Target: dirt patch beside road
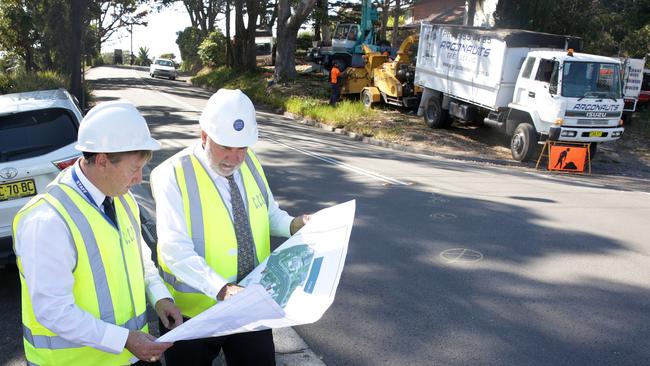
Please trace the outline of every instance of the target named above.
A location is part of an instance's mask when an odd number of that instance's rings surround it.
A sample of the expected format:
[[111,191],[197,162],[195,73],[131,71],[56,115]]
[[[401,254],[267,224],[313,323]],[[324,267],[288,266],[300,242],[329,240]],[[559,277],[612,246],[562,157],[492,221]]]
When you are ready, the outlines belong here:
[[[364,122],[361,127],[365,131],[374,131],[363,135],[375,139],[414,148],[418,150],[448,157],[470,160],[501,162],[505,164],[519,164],[513,161],[510,150],[510,138],[489,127],[456,123],[447,129],[430,129],[423,120],[412,112],[381,106],[375,119]],[[650,178],[650,120],[641,120],[637,114],[631,124],[627,126],[623,137],[618,141],[600,144],[598,152],[592,161],[592,173],[597,174]],[[536,162],[528,162],[525,166],[534,167]]]

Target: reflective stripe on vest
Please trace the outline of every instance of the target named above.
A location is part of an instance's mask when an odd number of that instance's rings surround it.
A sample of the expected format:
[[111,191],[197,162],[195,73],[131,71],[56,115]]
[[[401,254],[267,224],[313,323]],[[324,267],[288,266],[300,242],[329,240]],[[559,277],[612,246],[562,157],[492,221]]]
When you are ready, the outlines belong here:
[[[218,190],[209,176],[207,169],[190,153],[176,158],[174,169],[181,193],[188,233],[193,241],[195,252],[204,259],[209,266],[228,281],[235,280],[223,271],[228,273],[233,265],[236,273],[236,244],[232,220]],[[269,191],[261,166],[256,161],[253,152],[249,149],[245,159],[245,164],[240,170],[246,193],[244,199],[248,201],[249,215],[258,261],[263,261],[268,255],[270,249],[269,240],[268,211]],[[166,283],[184,316],[193,317],[217,301],[208,297],[201,291],[177,279],[166,266],[159,252],[160,275]],[[214,246],[206,248],[206,232],[210,232],[214,237],[209,238],[208,242],[214,242]],[[205,205],[214,205],[215,217],[207,217],[203,215],[212,215],[213,209]],[[216,260],[215,248],[219,247],[220,258]],[[228,233],[232,230],[232,238],[227,240],[230,234],[218,235],[222,232]],[[209,222],[214,222],[214,226],[205,226]],[[223,245],[235,249],[226,250]],[[222,212],[229,216],[222,216]]]
[[[192,237],[196,253],[201,257],[205,257],[205,238],[203,224],[203,217],[196,174],[190,155],[185,155],[180,158],[180,163],[183,168],[189,201],[190,218]],[[246,154],[245,163],[251,172],[260,192],[262,193],[267,209],[269,204],[268,199],[268,191],[264,180],[256,167],[249,154]],[[186,292],[201,292],[197,290]]]
[[[147,325],[143,259],[141,252],[141,236],[137,204],[130,194],[119,197],[115,202],[119,232],[107,222],[97,207],[90,203],[72,188],[59,182],[62,175],[48,186],[45,192],[35,197],[19,211],[14,221],[14,235],[20,220],[33,208],[41,204],[49,204],[66,226],[74,244],[77,255],[77,262],[73,270],[75,281],[73,293],[77,306],[103,321],[129,329],[147,331]],[[49,330],[36,320],[24,279],[21,274],[21,284],[23,315],[23,342],[28,364],[43,365],[127,364],[132,355],[126,348],[120,354],[113,354],[71,342]],[[17,257],[17,264],[22,273],[21,257]]]
[[[26,341],[36,348],[56,349],[79,348],[84,346],[69,341],[59,336],[44,336],[42,335],[34,336],[31,331],[27,326],[23,325],[23,336]],[[145,310],[145,312],[136,317],[132,318],[120,326],[132,330],[141,330],[147,323],[147,315]]]
[[106,273],[93,231],[89,222],[72,200],[59,186],[55,185],[50,188],[46,193],[57,199],[63,206],[75,223],[80,232],[87,251],[93,276],[100,312],[100,319],[108,323],[115,324],[116,321]]

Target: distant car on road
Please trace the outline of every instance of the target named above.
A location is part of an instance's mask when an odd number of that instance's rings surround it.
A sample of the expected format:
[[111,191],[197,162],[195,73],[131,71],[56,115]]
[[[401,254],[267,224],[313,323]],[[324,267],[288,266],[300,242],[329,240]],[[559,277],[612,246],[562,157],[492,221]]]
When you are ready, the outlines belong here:
[[52,90],[0,95],[0,267],[13,260],[12,237],[12,224],[15,214],[33,196],[43,191],[47,185],[55,178],[60,171],[75,163],[80,154],[74,147],[82,114],[72,96],[64,89]]
[[157,58],[150,66],[150,71],[149,73],[151,77],[162,76],[169,78],[171,80],[175,80],[177,73],[173,61],[167,59]]

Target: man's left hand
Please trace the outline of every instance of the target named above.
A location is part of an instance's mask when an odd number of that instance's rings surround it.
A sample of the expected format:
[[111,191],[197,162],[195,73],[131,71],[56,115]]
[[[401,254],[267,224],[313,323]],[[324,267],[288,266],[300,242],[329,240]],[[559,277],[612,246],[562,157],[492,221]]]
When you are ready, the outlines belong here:
[[156,312],[163,324],[167,329],[172,329],[183,323],[183,319],[180,311],[178,308],[170,299],[165,298],[160,300],[155,304],[155,308]]
[[294,234],[305,225],[307,224],[307,223],[311,218],[311,214],[304,214],[302,215],[294,218],[291,223],[290,226],[290,234],[292,235]]

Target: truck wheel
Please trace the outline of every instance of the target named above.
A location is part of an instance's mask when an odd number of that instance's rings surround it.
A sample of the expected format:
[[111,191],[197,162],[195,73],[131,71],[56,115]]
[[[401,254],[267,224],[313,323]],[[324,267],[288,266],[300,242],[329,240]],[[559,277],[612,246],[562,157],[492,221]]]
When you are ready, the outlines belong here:
[[429,127],[434,128],[444,128],[449,127],[450,123],[449,115],[447,110],[442,109],[440,98],[432,97],[427,100],[424,112],[424,116],[425,122]]
[[371,94],[370,90],[364,90],[362,93],[361,100],[362,98],[362,102],[366,108],[371,108],[373,104],[372,94]]
[[528,123],[520,123],[516,128],[511,139],[511,151],[513,159],[522,162],[526,162],[532,158],[537,149],[538,137],[534,127]]

